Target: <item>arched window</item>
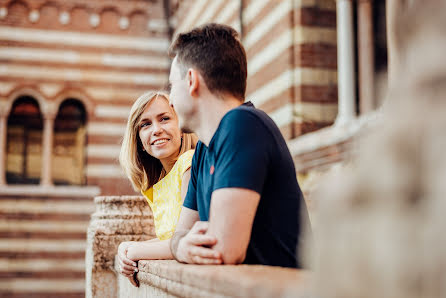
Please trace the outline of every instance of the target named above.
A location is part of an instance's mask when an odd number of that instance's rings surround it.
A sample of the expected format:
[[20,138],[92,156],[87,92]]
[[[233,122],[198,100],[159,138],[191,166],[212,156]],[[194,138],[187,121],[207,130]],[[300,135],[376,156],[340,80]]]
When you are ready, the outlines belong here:
[[69,98],[63,101],[59,108],[57,116],[55,120],[54,129],[53,154],[52,171],[52,176],[54,184],[59,185],[84,185],[86,181],[84,173],[85,169],[86,119],[86,111],[83,104],[78,100]]
[[20,96],[14,103],[8,118],[7,135],[6,179],[8,184],[36,184],[40,183],[42,155],[42,142],[43,122],[41,113],[37,101],[33,98],[29,96]]

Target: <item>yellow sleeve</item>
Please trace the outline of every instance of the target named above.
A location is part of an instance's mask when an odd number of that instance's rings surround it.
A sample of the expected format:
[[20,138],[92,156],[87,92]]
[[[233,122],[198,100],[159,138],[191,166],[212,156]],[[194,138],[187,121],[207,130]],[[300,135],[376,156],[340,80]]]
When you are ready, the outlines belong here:
[[185,171],[186,172],[189,168],[190,169],[193,156],[194,152],[194,150],[188,150],[179,157],[180,167],[180,175],[183,176]]
[[141,190],[142,195],[145,197],[150,207],[152,208],[153,200],[153,187],[149,188],[148,190],[144,191]]

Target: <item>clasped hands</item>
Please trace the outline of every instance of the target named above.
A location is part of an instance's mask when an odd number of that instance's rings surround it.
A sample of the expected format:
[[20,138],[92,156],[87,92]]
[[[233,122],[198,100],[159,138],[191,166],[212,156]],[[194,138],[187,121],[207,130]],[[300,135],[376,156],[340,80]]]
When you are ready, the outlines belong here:
[[212,248],[217,244],[217,238],[213,236],[206,234],[209,226],[209,222],[197,221],[194,225],[191,230],[187,232],[184,236],[179,239],[177,245],[171,245],[172,253],[179,262],[194,264],[210,265],[211,264],[220,264],[223,262],[221,253]]
[[[209,225],[208,222],[203,222],[197,221],[193,226],[191,230],[184,234],[184,236],[178,239],[177,245],[172,245],[173,254],[179,262],[194,264],[219,264],[223,263],[221,253],[212,248],[217,244],[217,238],[206,234]],[[134,287],[138,287],[138,281],[134,275],[138,271],[137,262],[139,260],[129,258],[128,253],[136,242],[131,241],[127,242],[123,242],[119,245],[118,250],[119,272],[127,277]]]

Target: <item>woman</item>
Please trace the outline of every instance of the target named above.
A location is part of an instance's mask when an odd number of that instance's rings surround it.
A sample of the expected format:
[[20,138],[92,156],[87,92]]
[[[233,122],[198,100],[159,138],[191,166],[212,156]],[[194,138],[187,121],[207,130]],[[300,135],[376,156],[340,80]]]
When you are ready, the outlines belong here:
[[132,283],[137,287],[137,281],[133,279],[133,273],[138,271],[136,261],[142,259],[169,259],[173,258],[170,251],[170,241],[176,226],[189,182],[191,161],[197,139],[195,135],[182,133],[179,128],[177,115],[170,104],[167,95],[159,92],[147,92],[138,98],[131,109],[120,153],[120,162],[132,184],[134,189],[141,192],[146,198],[152,210],[157,238],[147,241],[133,241],[121,243],[118,249],[118,256],[121,273],[129,278]]

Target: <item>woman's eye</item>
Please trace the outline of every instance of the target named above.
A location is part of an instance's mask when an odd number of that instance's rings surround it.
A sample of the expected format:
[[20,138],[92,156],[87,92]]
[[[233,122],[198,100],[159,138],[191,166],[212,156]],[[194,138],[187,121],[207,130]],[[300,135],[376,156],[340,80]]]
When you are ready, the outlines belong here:
[[145,122],[141,124],[141,128],[148,126],[152,125],[151,124],[150,122]]
[[164,117],[160,120],[165,121],[170,120],[170,117]]

